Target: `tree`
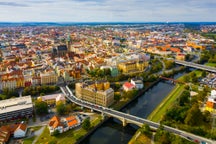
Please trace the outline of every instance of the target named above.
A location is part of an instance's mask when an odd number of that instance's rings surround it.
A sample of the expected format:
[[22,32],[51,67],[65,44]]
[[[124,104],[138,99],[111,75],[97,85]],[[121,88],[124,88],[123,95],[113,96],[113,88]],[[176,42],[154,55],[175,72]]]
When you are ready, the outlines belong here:
[[207,73],[206,75],[206,71],[202,71],[202,77],[206,77]]
[[119,101],[121,97],[122,96],[118,93],[115,93],[114,96],[114,100]]
[[185,75],[184,77],[183,75],[183,81],[185,82],[189,82],[190,78],[190,76],[189,75]]
[[53,140],[49,142],[47,143],[49,144],[57,144],[57,140]]
[[36,101],[35,103],[36,113],[40,115],[47,114],[48,112],[48,106],[46,102],[40,101]]
[[164,60],[165,67],[166,69],[170,69],[174,67],[175,64],[174,61]]
[[91,126],[90,120],[91,119],[87,118],[83,121],[82,126],[82,128],[86,130],[89,130]]
[[185,60],[188,61],[190,60],[190,56],[192,56],[190,54],[186,54],[185,56]]
[[146,136],[151,137],[152,133],[149,125],[145,124],[140,128],[141,133],[145,134]]
[[59,115],[64,115],[65,114],[67,109],[66,108],[65,104],[61,102],[56,105],[56,110]]
[[157,130],[155,136],[155,138],[156,144],[170,144],[171,142],[171,136],[169,132],[165,131],[162,125],[160,125],[160,126]]
[[209,111],[205,110],[203,113],[203,121],[207,123],[211,122],[211,117],[212,119],[211,113]]
[[190,93],[189,91],[183,91],[183,92],[179,98],[179,104],[180,106],[184,106],[189,103]]
[[56,136],[60,134],[59,130],[58,129],[56,130],[51,134],[54,136]]
[[197,104],[194,104],[189,110],[187,113],[187,115],[184,121],[185,123],[191,126],[196,126],[200,125],[203,121],[203,116]]

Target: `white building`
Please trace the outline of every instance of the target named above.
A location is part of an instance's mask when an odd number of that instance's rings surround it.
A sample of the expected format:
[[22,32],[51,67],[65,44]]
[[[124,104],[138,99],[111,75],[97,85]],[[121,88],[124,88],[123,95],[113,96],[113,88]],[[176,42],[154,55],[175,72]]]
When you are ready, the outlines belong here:
[[27,129],[27,125],[22,123],[21,123],[14,132],[14,138],[22,138],[26,136]]
[[134,86],[135,85],[136,88],[138,89],[142,89],[144,87],[143,82],[141,79],[133,78],[132,77],[131,82]]
[[123,85],[124,92],[125,90],[126,92],[131,90],[135,89],[135,85],[129,82],[125,82]]
[[31,96],[23,96],[23,97],[7,99],[5,100],[1,100],[0,103],[0,121],[14,119],[21,117],[27,117],[32,115],[33,110],[33,106]]

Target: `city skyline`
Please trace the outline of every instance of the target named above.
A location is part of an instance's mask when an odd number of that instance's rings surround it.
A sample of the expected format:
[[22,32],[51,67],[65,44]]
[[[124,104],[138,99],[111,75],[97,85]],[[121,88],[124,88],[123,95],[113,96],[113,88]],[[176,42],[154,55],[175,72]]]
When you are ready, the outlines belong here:
[[120,0],[55,0],[18,0],[14,1],[10,0],[0,0],[0,6],[1,10],[0,17],[0,22],[168,22],[194,22],[206,22],[208,21],[215,22],[216,18],[212,14],[212,12],[216,6],[216,1],[212,0],[201,1],[195,0],[184,0],[180,1],[174,0],[154,0],[154,2],[147,0],[146,1],[140,0],[126,0],[128,1]]

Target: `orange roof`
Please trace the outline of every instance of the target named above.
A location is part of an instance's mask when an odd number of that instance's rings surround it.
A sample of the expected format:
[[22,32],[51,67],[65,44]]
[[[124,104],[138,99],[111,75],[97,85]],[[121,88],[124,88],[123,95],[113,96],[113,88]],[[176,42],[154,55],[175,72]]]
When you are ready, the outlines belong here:
[[180,49],[178,48],[170,48],[171,51],[176,52],[180,52]]
[[4,129],[5,128],[0,128],[0,143],[4,143],[8,141],[10,136],[10,132]]
[[24,131],[26,130],[27,126],[28,125],[24,124],[21,123],[17,128],[16,130],[20,129]]
[[74,125],[78,124],[78,122],[75,116],[69,116],[71,117],[67,117],[66,120],[69,127],[73,126]]
[[62,125],[60,121],[60,118],[56,116],[53,116],[50,121],[49,124],[49,126],[55,128],[59,126],[63,126]]

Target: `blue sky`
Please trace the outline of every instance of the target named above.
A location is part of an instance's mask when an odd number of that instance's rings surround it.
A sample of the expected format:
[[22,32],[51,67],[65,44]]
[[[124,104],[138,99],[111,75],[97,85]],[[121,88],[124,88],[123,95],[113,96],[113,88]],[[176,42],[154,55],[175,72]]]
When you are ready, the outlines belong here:
[[185,22],[196,21],[198,22],[203,21],[207,21],[216,22],[215,10],[216,8],[216,0],[0,0],[0,22],[24,22],[22,21],[29,22],[33,21],[36,22],[162,22],[187,21]]

